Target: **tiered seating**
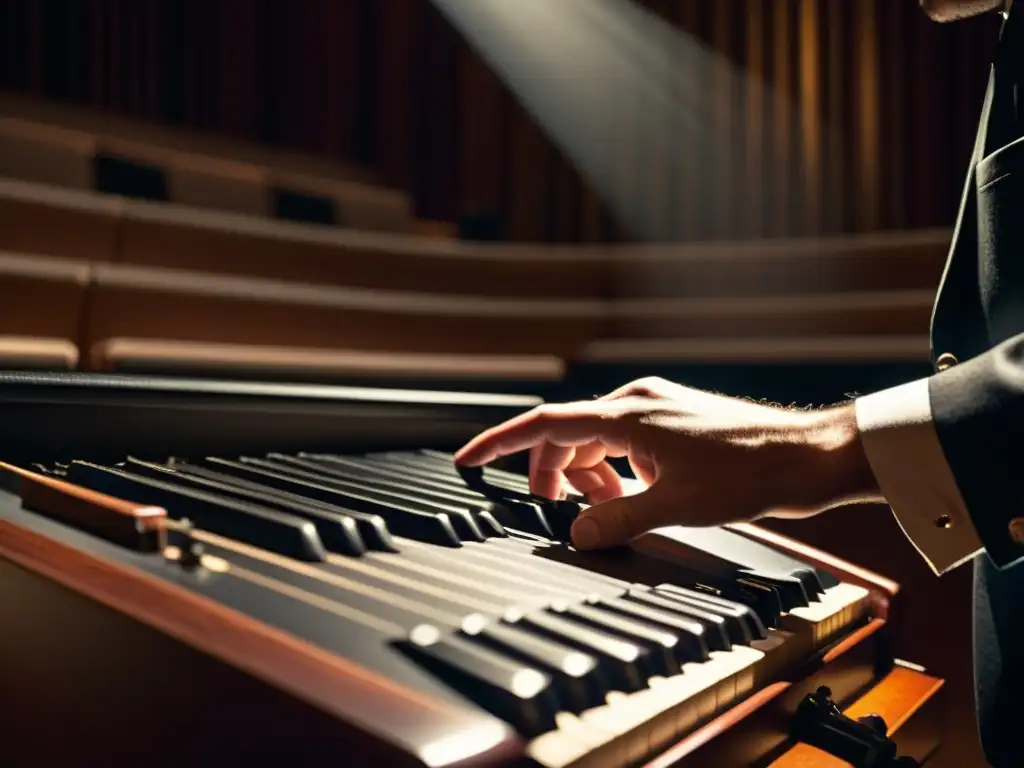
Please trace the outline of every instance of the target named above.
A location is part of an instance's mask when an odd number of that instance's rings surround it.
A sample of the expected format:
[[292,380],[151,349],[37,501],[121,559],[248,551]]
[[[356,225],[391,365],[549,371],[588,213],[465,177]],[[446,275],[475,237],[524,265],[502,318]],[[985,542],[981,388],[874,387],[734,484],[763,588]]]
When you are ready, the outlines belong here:
[[406,232],[414,230],[414,218],[407,194],[382,186],[369,171],[341,166],[318,159],[145,123],[81,108],[33,101],[7,94],[0,96],[0,114],[17,116],[0,119],[0,176],[205,208],[377,231]]
[[[145,201],[73,189],[72,182],[45,185],[0,178],[0,248],[10,252],[2,286],[5,301],[3,333],[55,342],[9,341],[0,351],[4,363],[192,374],[206,373],[334,381],[497,382],[555,382],[568,375],[563,394],[592,395],[629,376],[672,371],[696,385],[749,392],[751,377],[786,370],[783,391],[791,392],[793,377],[812,376],[819,392],[823,367],[886,365],[886,377],[899,367],[925,365],[931,298],[945,257],[948,233],[942,230],[811,241],[623,246],[481,245],[410,233],[378,232],[274,220],[261,193],[278,180],[307,179],[320,190],[348,182],[306,176],[304,169],[248,174],[255,166],[230,156],[211,163],[201,154],[109,137],[100,145],[180,169],[165,177],[166,190]],[[844,386],[871,387],[888,381],[852,378],[843,373]],[[141,187],[152,182],[137,168],[126,171]],[[194,200],[196,205],[159,203],[159,197]]]
[[173,206],[127,201],[123,210],[118,261],[132,264],[216,272],[340,286],[409,291],[431,294],[458,294],[480,296],[598,298],[606,291],[607,271],[601,267],[601,251],[473,245],[418,236],[323,228]]
[[76,367],[79,359],[77,341],[80,335],[80,324],[84,314],[85,298],[90,272],[89,263],[35,255],[27,256],[0,252],[0,360],[4,366],[25,369],[71,369]]

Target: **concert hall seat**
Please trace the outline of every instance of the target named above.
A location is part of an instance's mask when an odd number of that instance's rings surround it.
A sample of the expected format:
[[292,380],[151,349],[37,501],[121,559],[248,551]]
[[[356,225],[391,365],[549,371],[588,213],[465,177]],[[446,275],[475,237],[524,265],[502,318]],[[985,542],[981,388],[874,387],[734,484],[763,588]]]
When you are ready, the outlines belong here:
[[175,149],[138,141],[104,137],[99,144],[101,151],[161,169],[166,180],[167,198],[171,202],[202,208],[262,216],[269,215],[269,188],[267,184],[267,170],[263,167]]
[[280,218],[290,219],[315,224],[331,224],[352,229],[385,232],[407,233],[413,231],[413,216],[408,197],[399,191],[284,170],[271,169],[269,173],[271,189],[278,200],[293,198],[305,198],[316,206],[307,204],[307,208],[318,208],[316,216],[301,216],[278,208],[276,215]]
[[76,367],[78,361],[77,342],[90,269],[87,263],[42,256],[0,252],[0,366],[7,368],[35,368],[64,369]]
[[128,200],[125,205],[118,260],[131,264],[176,268],[344,286],[448,294],[550,298],[598,298],[605,293],[601,251],[594,249],[474,245],[435,238],[323,228],[176,206],[164,206]]
[[58,257],[96,261],[108,261],[113,259],[118,237],[118,222],[122,209],[122,200],[84,191],[66,189],[50,185],[25,182],[14,179],[0,178],[0,249],[22,253],[34,253]]
[[77,346],[71,341],[66,339],[44,338],[26,336],[4,335],[0,337],[0,370],[73,370],[78,366],[79,354]]
[[[14,158],[8,172],[0,159],[0,174],[87,189],[117,190],[95,185],[94,158],[99,157],[102,171],[119,162],[123,165],[113,171],[136,171],[135,176],[146,176],[148,187],[159,176],[170,202],[259,215],[275,215],[276,191],[321,198],[323,204],[334,209],[333,222],[340,226],[375,231],[411,232],[415,224],[409,197],[402,191],[383,186],[373,171],[288,151],[65,105],[0,94],[0,111],[20,116],[9,121],[8,137],[0,127],[0,156],[9,153],[5,140],[15,149],[27,145],[23,159]],[[153,192],[136,196],[160,200]]]
[[1,117],[0,122],[0,176],[80,190],[92,189],[93,181],[92,163],[97,144],[95,136],[83,131],[38,123],[11,117]]
[[578,300],[517,300],[347,288],[174,269],[125,265],[97,264],[94,268],[92,289],[86,317],[90,346],[118,337],[390,352],[567,355],[599,334],[605,313],[601,302]]

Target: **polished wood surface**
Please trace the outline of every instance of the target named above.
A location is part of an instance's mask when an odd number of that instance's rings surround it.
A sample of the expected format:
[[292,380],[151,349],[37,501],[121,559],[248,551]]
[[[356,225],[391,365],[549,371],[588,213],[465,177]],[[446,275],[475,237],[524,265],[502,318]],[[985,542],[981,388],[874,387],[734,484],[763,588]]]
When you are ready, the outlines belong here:
[[[402,752],[391,750],[368,734],[367,727],[391,723],[414,742],[429,743],[431,734],[471,731],[481,723],[471,712],[407,689],[317,647],[172,584],[92,556],[7,522],[0,520],[0,562],[7,561],[58,584],[260,680],[337,718],[334,745],[343,743],[349,752],[398,766],[421,766],[420,762]],[[499,739],[483,739],[478,749],[464,752],[465,765],[496,765],[521,753],[521,741],[509,730]]]
[[107,539],[139,551],[159,552],[165,543],[164,526],[167,519],[166,510],[152,505],[143,505],[117,498],[4,462],[0,462],[0,476],[13,481],[14,489],[24,505],[61,522],[89,531]]
[[21,370],[72,370],[78,367],[79,360],[79,352],[75,343],[68,339],[51,338],[17,335],[0,335],[0,367]]
[[[170,584],[66,546],[8,522],[0,522],[0,562],[7,561],[179,641],[340,718],[335,727],[351,741],[353,752],[405,764],[360,729],[368,717],[377,728],[392,722],[414,741],[423,742],[429,734],[474,727],[472,713],[408,690],[255,621]],[[754,755],[766,755],[786,744],[784,721],[798,699],[821,683],[831,686],[840,702],[871,684],[886,653],[885,620],[876,618],[808,661],[790,670],[783,680],[767,683],[762,690],[683,740],[650,766],[671,766],[685,757],[684,766],[748,764]],[[27,504],[48,513],[54,509],[52,497],[39,494],[39,488],[85,501],[84,513],[138,515],[145,510],[6,464],[2,467],[19,478]],[[745,533],[824,564],[841,578],[847,570],[872,590],[895,594],[895,584],[849,565],[752,526]],[[503,741],[490,743],[459,765],[501,765],[519,754],[523,744],[509,733]],[[741,754],[745,762],[728,762]],[[159,520],[159,510],[146,519]],[[415,733],[406,730],[415,722]],[[82,520],[65,518],[77,525]]]
[[[299,380],[327,381],[355,377],[394,379],[539,382],[558,382],[565,375],[565,364],[558,357],[539,355],[506,356],[489,354],[474,355],[405,353],[332,349],[298,349],[293,346],[236,345],[219,343],[169,341],[154,339],[112,338],[95,344],[90,352],[90,369],[97,371],[146,372],[193,372],[207,376],[240,374],[257,378],[261,375],[287,376]],[[0,355],[5,349],[0,337]]]
[[78,341],[91,271],[88,262],[35,255],[18,254],[0,251],[0,335],[45,338]]

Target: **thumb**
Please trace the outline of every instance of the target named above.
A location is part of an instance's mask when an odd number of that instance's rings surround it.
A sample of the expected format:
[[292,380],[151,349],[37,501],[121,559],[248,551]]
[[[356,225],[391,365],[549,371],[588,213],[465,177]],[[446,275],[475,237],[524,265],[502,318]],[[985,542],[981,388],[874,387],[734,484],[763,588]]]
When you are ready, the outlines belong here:
[[618,497],[592,506],[581,512],[571,527],[571,535],[574,546],[580,549],[604,548],[621,545],[655,528],[664,526],[672,507],[665,483],[656,483],[649,488],[635,495]]

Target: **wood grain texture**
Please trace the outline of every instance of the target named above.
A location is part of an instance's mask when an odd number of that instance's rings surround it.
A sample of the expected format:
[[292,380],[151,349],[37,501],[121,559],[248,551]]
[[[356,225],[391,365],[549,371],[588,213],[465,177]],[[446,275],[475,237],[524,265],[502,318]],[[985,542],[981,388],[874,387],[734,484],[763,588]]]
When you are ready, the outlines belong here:
[[[424,744],[441,735],[464,732],[471,741],[478,726],[490,720],[413,691],[303,641],[176,586],[93,557],[5,521],[0,521],[0,557],[53,581],[263,681],[338,718],[339,733],[346,732],[355,755],[365,751],[388,758],[390,765],[420,765],[406,753],[383,746],[363,727],[353,727],[353,720],[360,720]],[[464,765],[484,766],[497,765],[521,755],[522,742],[508,729],[502,738],[482,742],[479,748],[464,755]]]
[[0,475],[11,481],[24,506],[56,520],[99,535],[109,540],[143,552],[158,552],[164,545],[163,525],[167,518],[166,510],[155,506],[138,504],[111,496],[0,461]]

